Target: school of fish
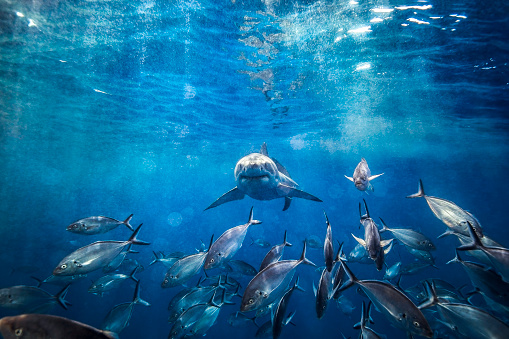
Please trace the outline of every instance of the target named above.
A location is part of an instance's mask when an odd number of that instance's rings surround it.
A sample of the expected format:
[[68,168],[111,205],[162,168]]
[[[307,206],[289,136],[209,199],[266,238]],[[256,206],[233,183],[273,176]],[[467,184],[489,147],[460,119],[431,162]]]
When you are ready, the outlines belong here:
[[[172,326],[167,337],[174,339],[204,336],[217,321],[221,310],[229,308],[228,325],[234,327],[253,326],[253,336],[279,338],[287,325],[291,324],[295,314],[304,310],[292,309],[291,300],[310,292],[303,289],[300,282],[305,273],[316,276],[312,283],[315,300],[315,310],[305,310],[322,319],[332,301],[346,314],[352,315],[355,309],[360,309],[359,322],[350,326],[359,331],[359,338],[386,338],[385,334],[379,333],[371,317],[373,309],[381,314],[387,322],[410,338],[509,338],[509,249],[489,238],[474,215],[448,200],[424,194],[423,182],[419,180],[418,191],[406,198],[424,198],[433,214],[448,227],[442,236],[452,235],[458,238],[458,247],[450,249],[451,259],[447,264],[460,264],[473,289],[468,294],[443,279],[425,279],[415,286],[401,287],[401,277],[428,269],[437,269],[432,252],[437,248],[425,232],[389,225],[382,218],[371,215],[364,199],[359,204],[359,225],[364,231],[351,230],[357,245],[346,254],[344,244],[348,236],[343,231],[340,240],[333,237],[333,226],[324,209],[325,226],[319,226],[320,236],[311,234],[303,240],[299,258],[285,258],[285,248],[298,245],[292,240],[291,230],[281,235],[282,243],[272,246],[263,239],[251,239],[250,245],[265,249],[266,256],[255,259],[257,268],[244,261],[235,259],[252,227],[263,227],[262,221],[255,219],[252,207],[244,223],[229,228],[216,238],[212,235],[208,246],[203,243],[196,253],[173,252],[167,255],[159,249],[153,249],[153,259],[145,269],[136,259],[136,246],[150,246],[149,242],[138,239],[143,224],[135,228],[131,226],[132,214],[122,221],[103,216],[87,217],[71,223],[66,230],[81,236],[104,234],[123,224],[132,234],[126,240],[94,242],[73,251],[56,263],[52,275],[34,285],[19,285],[0,288],[0,308],[13,314],[0,319],[0,332],[4,338],[118,338],[133,316],[135,305],[151,306],[150,302],[140,298],[142,279],[136,276],[153,265],[163,265],[166,272],[161,278],[161,289],[175,289],[176,294],[168,302],[168,323]],[[284,199],[284,210],[288,210],[294,197],[321,203],[319,198],[300,189],[288,172],[276,159],[270,157],[265,142],[258,153],[249,154],[238,161],[234,173],[237,186],[221,196],[204,210],[242,199],[246,196],[259,200]],[[93,272],[103,272],[90,286],[87,292],[100,296],[130,281],[136,284],[132,299],[111,308],[100,325],[95,327],[62,317],[47,314],[58,304],[65,309],[71,306],[66,297],[72,284]],[[370,181],[384,174],[372,175],[366,160],[362,158],[351,177],[345,176],[361,192],[375,191]],[[383,280],[365,279],[354,272],[353,266],[360,263],[372,266],[373,272],[385,270]],[[390,267],[387,262],[395,246],[416,258],[414,262],[406,265],[392,257]],[[353,286],[365,298],[361,305],[352,305],[342,292]],[[323,260],[313,262],[306,256],[310,249],[323,249]],[[55,296],[45,290],[46,283],[63,286]],[[415,209],[422,208],[416,203],[409,201]]]

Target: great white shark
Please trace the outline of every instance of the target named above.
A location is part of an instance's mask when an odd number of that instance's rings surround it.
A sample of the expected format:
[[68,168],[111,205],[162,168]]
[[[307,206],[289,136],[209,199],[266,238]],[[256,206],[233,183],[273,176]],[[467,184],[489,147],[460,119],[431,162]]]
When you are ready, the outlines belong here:
[[237,186],[224,194],[204,210],[213,208],[230,201],[239,200],[243,199],[245,195],[257,200],[270,200],[284,197],[285,201],[283,211],[287,210],[290,206],[293,197],[322,202],[322,200],[308,193],[296,188],[298,184],[290,178],[288,171],[275,159],[269,157],[266,144],[264,142],[259,153],[252,153],[242,158],[237,162],[234,173]]

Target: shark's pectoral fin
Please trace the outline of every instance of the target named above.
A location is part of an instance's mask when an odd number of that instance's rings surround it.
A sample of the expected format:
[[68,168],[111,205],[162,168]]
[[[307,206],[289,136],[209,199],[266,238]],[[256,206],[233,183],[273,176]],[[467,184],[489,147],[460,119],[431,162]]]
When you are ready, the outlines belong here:
[[213,208],[225,203],[228,202],[236,200],[240,200],[244,198],[245,194],[242,192],[236,187],[224,194],[214,202],[208,207],[205,210]]
[[283,184],[279,184],[277,187],[277,191],[280,196],[282,196],[292,198],[296,197],[299,198],[316,201],[318,202],[322,202],[322,200],[308,193],[303,191]]
[[285,211],[289,208],[292,201],[292,198],[291,198],[287,196],[286,198],[285,196],[285,204],[283,210],[284,211]]
[[349,177],[345,175],[344,174],[345,178],[346,178],[351,181],[354,182],[354,181],[353,177]]
[[370,181],[378,177],[379,177],[385,173],[380,173],[382,174],[373,175],[368,178],[368,181]]

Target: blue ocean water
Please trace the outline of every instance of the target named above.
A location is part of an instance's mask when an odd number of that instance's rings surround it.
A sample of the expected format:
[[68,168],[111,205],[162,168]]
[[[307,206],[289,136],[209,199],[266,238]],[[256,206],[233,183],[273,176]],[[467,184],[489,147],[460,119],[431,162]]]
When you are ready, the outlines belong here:
[[[469,281],[460,265],[445,265],[453,256],[457,241],[450,237],[436,239],[447,227],[432,214],[424,199],[405,199],[416,191],[421,178],[427,194],[448,199],[477,216],[485,233],[504,246],[509,246],[506,210],[508,206],[509,106],[509,7],[503,1],[266,1],[154,1],[39,1],[0,0],[0,287],[36,283],[31,277],[46,278],[63,257],[80,247],[99,240],[127,240],[131,233],[123,226],[105,234],[86,237],[65,231],[67,225],[83,217],[104,215],[123,220],[133,212],[132,226],[144,223],[139,238],[152,244],[134,248],[141,253],[128,255],[146,267],[140,274],[141,296],[153,306],[135,306],[130,325],[120,334],[120,338],[167,338],[171,325],[167,323],[169,301],[181,288],[161,289],[165,269],[160,265],[149,266],[153,251],[194,253],[202,242],[248,220],[250,206],[262,224],[251,227],[243,247],[235,257],[258,267],[267,250],[249,245],[250,236],[281,244],[285,229],[293,246],[285,250],[285,259],[298,259],[304,239],[312,234],[325,239],[324,210],[332,225],[333,237],[344,244],[347,253],[357,244],[350,233],[360,236],[358,204],[365,199],[376,222],[381,216],[389,226],[415,228],[435,241],[436,266],[403,278],[402,285],[407,288],[426,278],[441,278],[458,287]],[[240,157],[259,150],[265,141],[270,155],[282,163],[302,189],[322,199],[323,204],[295,198],[289,210],[282,212],[283,200],[260,201],[247,198],[204,211],[216,198],[235,186],[233,170]],[[360,320],[362,297],[352,288],[344,292],[355,308],[347,315],[331,301],[324,319],[317,320],[312,286],[321,274],[305,264],[296,270],[306,293],[294,292],[288,311],[297,310],[292,324],[284,328],[282,338],[357,336],[352,326]],[[102,297],[87,293],[91,281],[101,276],[99,270],[71,286],[67,298],[72,304],[67,312],[57,306],[50,312],[98,327],[112,306],[132,300],[133,281]],[[208,338],[255,337],[255,325],[233,328],[225,320],[240,308],[240,298],[235,305],[224,306],[216,324],[207,333]],[[359,192],[347,178],[363,156],[374,174],[386,173],[373,182],[374,193]],[[405,333],[392,327],[380,313],[373,311],[374,329],[390,338],[406,338]],[[383,279],[373,265],[350,264],[351,268],[360,279]],[[414,261],[401,245],[397,245],[385,260],[389,263]],[[322,266],[323,251],[308,248],[308,258]],[[61,287],[42,285],[53,294]],[[243,289],[250,280],[241,281]]]

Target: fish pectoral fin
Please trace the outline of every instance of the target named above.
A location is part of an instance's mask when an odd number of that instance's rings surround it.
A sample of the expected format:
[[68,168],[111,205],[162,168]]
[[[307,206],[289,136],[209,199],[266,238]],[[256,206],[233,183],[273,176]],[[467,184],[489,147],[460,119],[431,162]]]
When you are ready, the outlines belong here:
[[373,175],[368,178],[368,181],[370,181],[383,175],[385,173],[380,173],[382,174]]
[[213,208],[225,203],[228,202],[236,200],[240,200],[244,198],[245,194],[242,192],[236,187],[224,194],[214,202],[208,207],[205,210]]
[[346,178],[352,182],[354,182],[354,181],[353,177],[349,177],[345,175],[344,174],[345,178]]
[[365,248],[366,248],[366,243],[364,239],[359,238],[352,234],[352,235],[357,242],[362,246]]
[[110,331],[106,331],[106,330],[104,331],[100,331],[104,334],[109,338],[114,339],[119,339],[119,337],[117,333]]
[[277,187],[277,192],[280,196],[285,197],[293,198],[295,197],[314,201],[321,202],[322,202],[322,200],[306,192],[280,183]]

